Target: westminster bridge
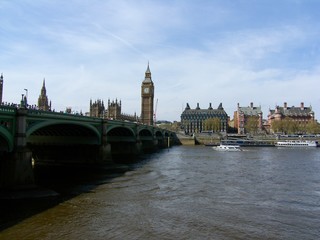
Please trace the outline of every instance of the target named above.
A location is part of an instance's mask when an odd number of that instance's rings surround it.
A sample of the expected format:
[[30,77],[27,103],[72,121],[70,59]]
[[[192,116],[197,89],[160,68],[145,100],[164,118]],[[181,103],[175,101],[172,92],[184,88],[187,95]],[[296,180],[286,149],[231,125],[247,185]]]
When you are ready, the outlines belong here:
[[177,143],[177,139],[175,133],[153,126],[132,122],[103,119],[71,114],[5,106],[0,106],[0,188],[14,188],[12,187],[34,184],[33,164],[73,164],[77,165],[86,164],[104,164],[115,162],[131,161],[141,154],[154,151]]

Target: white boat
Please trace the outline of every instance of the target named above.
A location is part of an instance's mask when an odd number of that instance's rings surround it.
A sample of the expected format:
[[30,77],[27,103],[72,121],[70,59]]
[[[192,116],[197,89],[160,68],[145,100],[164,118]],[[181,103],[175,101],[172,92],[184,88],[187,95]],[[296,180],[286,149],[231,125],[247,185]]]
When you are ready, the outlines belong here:
[[233,151],[231,152],[238,151],[242,151],[239,145],[220,145],[218,146],[212,147],[214,150],[219,151]]
[[307,141],[297,140],[291,140],[287,141],[279,141],[275,143],[275,146],[278,147],[317,147],[318,144],[317,141],[311,141],[305,140]]

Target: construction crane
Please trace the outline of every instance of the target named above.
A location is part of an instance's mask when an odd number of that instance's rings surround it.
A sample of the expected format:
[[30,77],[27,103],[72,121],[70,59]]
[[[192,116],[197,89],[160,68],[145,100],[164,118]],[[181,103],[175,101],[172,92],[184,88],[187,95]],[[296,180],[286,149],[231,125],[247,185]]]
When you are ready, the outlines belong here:
[[156,116],[158,101],[158,99],[156,99],[155,109],[154,112],[154,117],[153,115],[154,119],[154,125],[156,125]]

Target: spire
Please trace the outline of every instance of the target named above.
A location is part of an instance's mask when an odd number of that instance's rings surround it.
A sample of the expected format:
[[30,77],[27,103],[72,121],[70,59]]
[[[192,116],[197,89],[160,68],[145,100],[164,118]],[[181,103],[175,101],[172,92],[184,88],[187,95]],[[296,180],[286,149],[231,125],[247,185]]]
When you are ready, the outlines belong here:
[[149,65],[149,61],[148,63],[147,69],[145,73],[145,78],[143,82],[144,83],[152,83],[151,74],[150,68]]
[[148,64],[147,68],[146,73],[151,73],[149,66],[149,62],[148,60]]
[[46,96],[46,92],[45,81],[45,77],[43,80],[43,85],[41,90],[41,94],[42,96]]

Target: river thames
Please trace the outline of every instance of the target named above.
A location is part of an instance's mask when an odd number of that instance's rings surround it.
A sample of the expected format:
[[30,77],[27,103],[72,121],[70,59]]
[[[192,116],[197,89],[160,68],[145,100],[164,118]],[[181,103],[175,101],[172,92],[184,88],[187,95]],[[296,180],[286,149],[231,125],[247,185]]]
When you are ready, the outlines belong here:
[[274,147],[258,148],[246,148],[241,152],[218,152],[209,147],[199,146],[179,146],[148,155],[138,163],[129,166],[129,170],[118,174],[111,174],[102,170],[94,172],[77,183],[78,174],[74,177],[74,181],[67,183],[68,179],[73,179],[73,173],[68,177],[55,177],[60,179],[55,185],[51,183],[50,187],[63,194],[57,198],[10,203],[4,215],[9,221],[2,220],[0,239],[300,239],[320,239],[320,148],[302,149],[283,149]]

